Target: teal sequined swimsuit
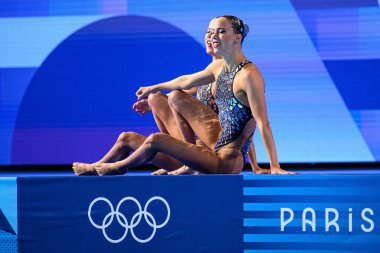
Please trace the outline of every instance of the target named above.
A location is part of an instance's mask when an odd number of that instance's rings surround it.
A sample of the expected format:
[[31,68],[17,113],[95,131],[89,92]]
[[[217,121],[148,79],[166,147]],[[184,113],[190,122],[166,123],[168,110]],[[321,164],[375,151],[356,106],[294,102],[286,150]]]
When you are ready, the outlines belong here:
[[197,99],[204,103],[204,104],[208,106],[217,114],[218,114],[218,108],[215,102],[215,99],[213,95],[212,94],[212,83],[204,85],[198,87],[196,98],[197,96]]
[[[222,130],[214,149],[216,151],[227,144],[232,142],[238,138],[242,133],[247,123],[253,116],[250,108],[240,103],[233,94],[233,82],[236,74],[247,64],[252,63],[246,59],[238,65],[232,72],[228,73],[226,72],[224,66],[218,77],[216,83],[215,101],[219,111],[219,119]],[[251,137],[244,144],[241,150],[245,160],[248,153]]]

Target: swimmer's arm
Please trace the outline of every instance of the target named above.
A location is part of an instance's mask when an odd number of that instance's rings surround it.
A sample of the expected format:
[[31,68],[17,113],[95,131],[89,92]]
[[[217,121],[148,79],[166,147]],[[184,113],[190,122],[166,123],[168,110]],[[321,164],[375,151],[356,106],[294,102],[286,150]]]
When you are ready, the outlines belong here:
[[268,154],[271,168],[281,168],[278,160],[276,148],[267,113],[267,110],[264,92],[264,81],[262,76],[257,68],[256,68],[251,71],[243,76],[243,88],[247,95],[248,101],[253,115],[257,123],[263,143]]
[[253,141],[253,137],[252,136],[252,140],[249,148],[248,155],[251,166],[252,171],[254,172],[259,166],[258,166],[256,154],[254,145]]
[[216,71],[219,67],[221,63],[220,61],[214,61],[205,69],[199,72],[193,74],[181,76],[170,81],[146,87],[141,87],[136,93],[139,99],[147,97],[150,94],[158,91],[165,90],[186,90],[203,85],[214,82],[215,80]]
[[268,169],[261,168],[258,164],[256,156],[255,148],[253,140],[253,137],[252,139],[248,153],[248,155],[250,162],[252,171],[257,174],[271,174],[271,171]]

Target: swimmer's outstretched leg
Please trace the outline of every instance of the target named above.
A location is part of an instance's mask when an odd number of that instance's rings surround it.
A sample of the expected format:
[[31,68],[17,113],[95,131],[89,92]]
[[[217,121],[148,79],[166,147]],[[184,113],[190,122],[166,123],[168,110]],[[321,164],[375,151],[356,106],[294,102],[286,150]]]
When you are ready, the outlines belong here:
[[96,164],[89,164],[85,163],[75,162],[74,164],[73,162],[72,168],[75,174],[75,175],[80,176],[86,176],[93,175],[97,175],[97,173],[95,169]]
[[110,175],[120,175],[124,174],[128,172],[128,169],[121,167],[117,166],[117,163],[97,163],[95,167],[95,169],[96,171],[99,176]]
[[168,171],[164,169],[160,168],[162,169],[159,169],[151,173],[151,175],[167,175],[168,173]]
[[204,174],[198,171],[192,169],[185,165],[181,167],[177,169],[172,171],[168,171],[164,169],[159,169],[151,173],[151,175],[195,175]]
[[168,171],[168,175],[195,175],[204,174],[196,170],[194,170],[185,165],[176,170],[169,172]]

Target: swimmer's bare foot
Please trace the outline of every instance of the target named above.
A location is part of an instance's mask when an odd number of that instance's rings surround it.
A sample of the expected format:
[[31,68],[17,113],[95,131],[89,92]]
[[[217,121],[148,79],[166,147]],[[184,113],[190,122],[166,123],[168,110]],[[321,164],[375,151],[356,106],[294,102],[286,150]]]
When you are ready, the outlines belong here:
[[129,170],[118,167],[117,167],[116,163],[97,163],[95,167],[95,169],[97,173],[99,176],[110,175],[120,175],[124,174]]
[[168,171],[168,175],[181,175],[185,174],[196,175],[203,174],[200,172],[192,169],[187,166],[183,165],[185,166],[183,166],[176,170],[169,172]]
[[90,164],[75,162],[74,164],[73,162],[72,168],[75,174],[75,175],[79,176],[92,175],[97,175],[97,173],[95,169],[95,164]]
[[266,169],[259,167],[254,167],[253,170],[254,173],[257,174],[271,174],[271,170],[270,169]]
[[151,175],[167,175],[168,173],[168,171],[164,169],[161,169],[157,170],[151,173]]
[[273,174],[300,174],[295,172],[286,171],[280,168],[271,168],[270,170],[272,175]]

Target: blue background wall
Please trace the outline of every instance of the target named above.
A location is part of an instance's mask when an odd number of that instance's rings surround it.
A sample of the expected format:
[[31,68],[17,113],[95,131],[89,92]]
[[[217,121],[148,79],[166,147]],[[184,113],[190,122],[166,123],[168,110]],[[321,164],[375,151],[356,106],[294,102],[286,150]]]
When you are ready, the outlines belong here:
[[[66,164],[77,160],[90,162],[99,158],[114,142],[121,131],[135,131],[145,135],[158,131],[151,115],[140,117],[131,109],[138,87],[164,81],[180,75],[197,71],[205,67],[211,60],[204,52],[203,39],[209,20],[216,16],[229,13],[239,16],[250,25],[251,31],[244,43],[245,55],[259,66],[264,74],[269,115],[281,162],[363,162],[380,161],[380,95],[376,86],[380,81],[380,13],[379,2],[374,0],[356,1],[351,0],[317,1],[296,0],[214,1],[145,1],[87,0],[83,1],[43,0],[2,0],[0,6],[0,164]],[[268,162],[258,131],[255,136],[259,162]]]

